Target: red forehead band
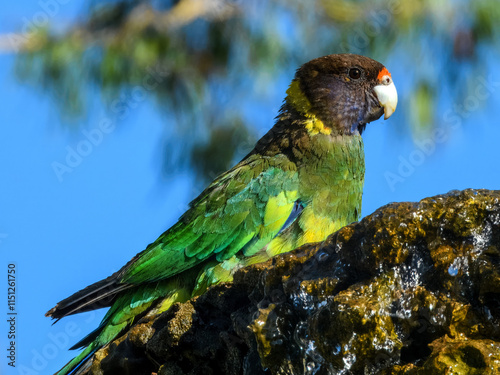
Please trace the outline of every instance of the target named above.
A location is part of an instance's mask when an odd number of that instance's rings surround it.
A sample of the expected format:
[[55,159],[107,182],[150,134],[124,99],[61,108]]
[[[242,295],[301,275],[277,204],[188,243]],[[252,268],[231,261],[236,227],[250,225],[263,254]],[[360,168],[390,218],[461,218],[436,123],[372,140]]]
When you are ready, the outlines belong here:
[[384,67],[379,73],[377,77],[378,81],[379,80],[383,77],[387,75],[390,77],[391,77],[391,75],[387,69],[387,68]]

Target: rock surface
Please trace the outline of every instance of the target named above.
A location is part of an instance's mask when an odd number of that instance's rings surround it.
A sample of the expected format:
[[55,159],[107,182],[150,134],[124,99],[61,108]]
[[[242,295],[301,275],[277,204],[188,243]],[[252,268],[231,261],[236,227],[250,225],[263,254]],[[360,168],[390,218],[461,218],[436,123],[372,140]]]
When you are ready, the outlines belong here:
[[93,374],[175,375],[188,374],[474,374],[500,374],[500,191],[465,190],[425,199],[417,203],[394,203],[383,207],[361,221],[348,226],[333,234],[324,243],[305,246],[264,263],[239,270],[233,284],[216,286],[200,297],[174,307],[153,320],[141,321],[125,335],[97,353],[91,368]]

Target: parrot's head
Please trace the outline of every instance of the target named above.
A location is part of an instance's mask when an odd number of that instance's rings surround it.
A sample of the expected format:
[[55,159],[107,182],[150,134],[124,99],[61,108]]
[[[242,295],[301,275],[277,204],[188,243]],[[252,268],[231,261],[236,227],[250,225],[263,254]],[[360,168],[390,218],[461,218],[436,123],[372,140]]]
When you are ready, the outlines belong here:
[[287,92],[286,102],[307,117],[321,121],[321,125],[336,134],[349,134],[362,133],[367,123],[376,120],[385,114],[384,118],[388,119],[396,109],[398,99],[396,89],[389,72],[382,64],[370,58],[352,54],[336,54],[318,58],[310,61],[298,69],[290,87]]

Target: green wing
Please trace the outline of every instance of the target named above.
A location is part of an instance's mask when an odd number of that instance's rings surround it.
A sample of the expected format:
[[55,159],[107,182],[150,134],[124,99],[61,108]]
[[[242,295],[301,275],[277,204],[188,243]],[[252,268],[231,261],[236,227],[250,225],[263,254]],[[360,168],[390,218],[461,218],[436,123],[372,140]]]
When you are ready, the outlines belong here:
[[196,199],[190,205],[190,209],[180,218],[179,222],[163,234],[152,244],[124,267],[120,283],[137,284],[156,281],[174,276],[208,259],[212,259],[221,262],[230,258],[241,250],[246,255],[252,255],[275,237],[283,226],[293,209],[294,203],[298,198],[298,178],[296,166],[285,157],[280,155],[270,158],[254,155],[240,163],[217,179]]
[[234,270],[240,266],[238,257],[251,257],[270,242],[280,231],[292,212],[298,196],[298,177],[296,166],[284,156],[276,156],[269,158],[253,155],[243,161],[217,179],[196,199],[190,204],[190,208],[173,227],[168,230],[115,274],[106,279],[96,283],[60,302],[48,315],[58,319],[64,316],[105,306],[99,306],[102,298],[115,295],[112,305],[98,328],[80,341],[72,348],[87,347],[58,373],[64,375],[88,364],[85,358],[111,341],[144,314],[155,314],[169,309],[173,303],[187,300],[194,294],[202,293],[210,284],[229,280]]

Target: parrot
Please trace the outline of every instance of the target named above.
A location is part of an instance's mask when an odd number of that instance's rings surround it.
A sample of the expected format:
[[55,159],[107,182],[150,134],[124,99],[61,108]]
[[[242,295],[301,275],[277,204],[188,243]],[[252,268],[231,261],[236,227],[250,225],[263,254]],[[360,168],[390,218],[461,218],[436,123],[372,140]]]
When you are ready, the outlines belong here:
[[58,303],[45,314],[57,321],[69,315],[109,307],[98,327],[70,349],[84,349],[56,374],[82,374],[90,368],[94,354],[124,333],[140,319],[162,313],[178,302],[184,302],[203,293],[212,285],[231,281],[235,272],[243,267],[263,262],[279,254],[291,251],[307,243],[320,242],[342,227],[360,219],[365,167],[362,134],[367,124],[380,118],[388,119],[396,109],[398,97],[391,75],[384,65],[368,57],[352,54],[332,54],[311,60],[296,70],[273,126],[256,144],[253,150],[231,169],[221,174],[194,200],[177,222],[112,275],[85,288]]

